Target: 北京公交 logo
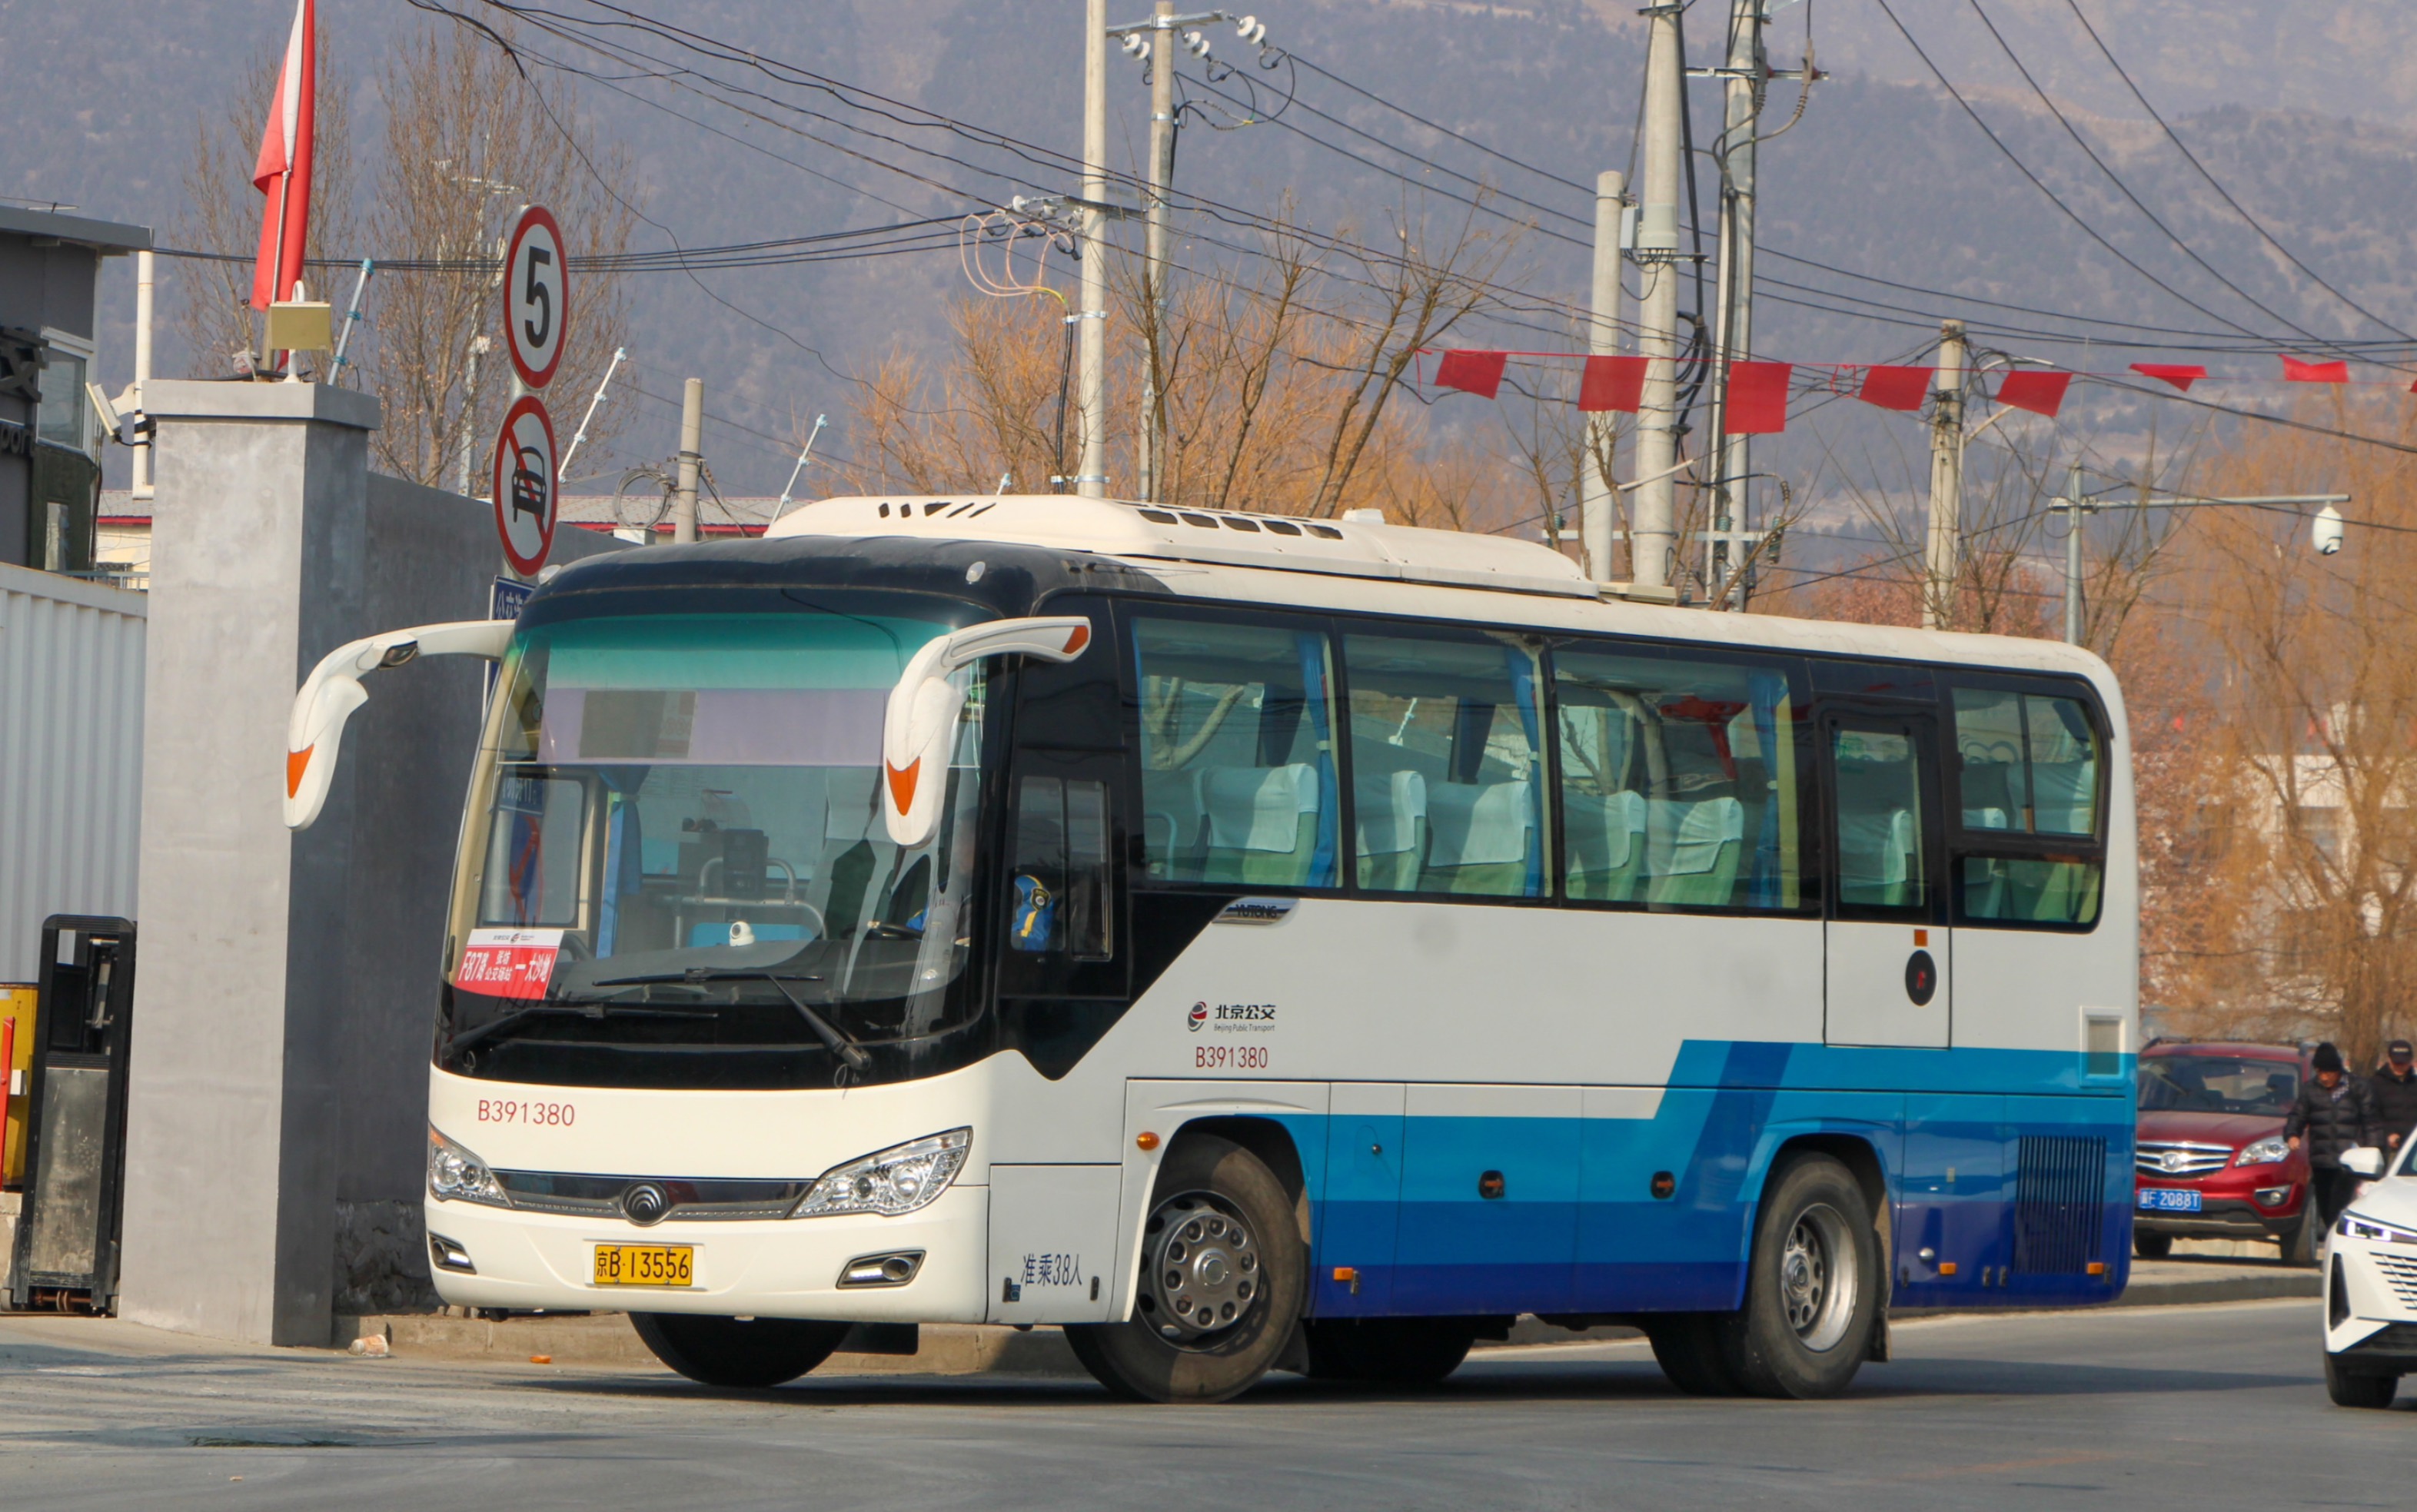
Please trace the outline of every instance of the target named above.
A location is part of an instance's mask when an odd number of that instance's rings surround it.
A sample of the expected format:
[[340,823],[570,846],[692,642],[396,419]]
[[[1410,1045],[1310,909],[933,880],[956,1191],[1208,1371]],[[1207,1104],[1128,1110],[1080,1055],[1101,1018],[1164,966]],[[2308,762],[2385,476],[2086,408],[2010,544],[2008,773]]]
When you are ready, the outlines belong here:
[[1208,1021],[1209,1015],[1208,1005],[1204,1002],[1196,1003],[1190,1010],[1188,1016],[1188,1027],[1191,1032],[1197,1033],[1201,1031]]

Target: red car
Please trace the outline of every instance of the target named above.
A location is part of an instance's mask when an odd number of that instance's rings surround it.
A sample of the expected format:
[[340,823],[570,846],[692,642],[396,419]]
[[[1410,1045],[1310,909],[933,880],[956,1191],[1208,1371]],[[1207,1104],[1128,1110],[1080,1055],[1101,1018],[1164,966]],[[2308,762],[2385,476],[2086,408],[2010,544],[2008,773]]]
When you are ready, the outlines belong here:
[[2272,1240],[2289,1263],[2310,1264],[2322,1239],[2306,1220],[2309,1169],[2303,1154],[2288,1148],[2281,1130],[2307,1069],[2302,1053],[2293,1047],[2242,1043],[2162,1041],[2144,1048],[2138,1059],[2134,1250],[2144,1259],[2166,1256],[2177,1237]]

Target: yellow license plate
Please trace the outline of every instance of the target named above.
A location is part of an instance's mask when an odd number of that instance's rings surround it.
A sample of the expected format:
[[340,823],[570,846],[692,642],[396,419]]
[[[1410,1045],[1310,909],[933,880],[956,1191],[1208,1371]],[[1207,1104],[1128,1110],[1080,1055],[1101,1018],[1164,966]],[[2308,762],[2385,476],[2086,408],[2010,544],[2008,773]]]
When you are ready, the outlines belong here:
[[688,1287],[694,1284],[692,1246],[598,1244],[593,1254],[593,1285],[601,1286]]

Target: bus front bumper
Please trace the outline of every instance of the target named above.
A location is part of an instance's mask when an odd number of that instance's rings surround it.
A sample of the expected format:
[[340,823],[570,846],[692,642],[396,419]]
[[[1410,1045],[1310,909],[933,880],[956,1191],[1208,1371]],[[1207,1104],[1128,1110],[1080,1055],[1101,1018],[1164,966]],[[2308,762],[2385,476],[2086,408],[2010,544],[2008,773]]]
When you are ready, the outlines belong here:
[[[665,1222],[648,1226],[520,1211],[458,1201],[423,1202],[435,1289],[448,1305],[491,1308],[675,1312],[875,1322],[980,1323],[984,1318],[987,1283],[988,1188],[957,1184],[922,1210],[898,1217],[856,1216],[795,1219]],[[596,1253],[599,1245],[688,1247],[693,1282],[686,1286],[596,1285]],[[851,1261],[918,1252],[922,1256],[912,1279],[903,1284],[842,1286],[841,1279]]]

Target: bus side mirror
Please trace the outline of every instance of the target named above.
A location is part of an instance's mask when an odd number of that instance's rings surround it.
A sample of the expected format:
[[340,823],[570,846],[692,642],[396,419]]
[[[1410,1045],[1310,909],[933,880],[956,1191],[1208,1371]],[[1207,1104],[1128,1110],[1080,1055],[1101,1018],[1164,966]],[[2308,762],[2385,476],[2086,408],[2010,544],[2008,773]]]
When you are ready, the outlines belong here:
[[297,690],[289,720],[283,820],[289,830],[308,828],[318,818],[331,785],[344,724],[369,700],[359,679],[370,671],[404,665],[424,655],[471,655],[493,660],[501,659],[515,625],[511,620],[484,620],[441,624],[387,632],[347,643],[324,657]]
[[904,848],[926,842],[936,826],[953,737],[965,695],[952,674],[987,657],[1020,654],[1061,663],[1073,660],[1090,643],[1094,631],[1087,616],[1023,618],[984,623],[933,640],[915,654],[889,696],[884,718],[882,806],[889,839]]

